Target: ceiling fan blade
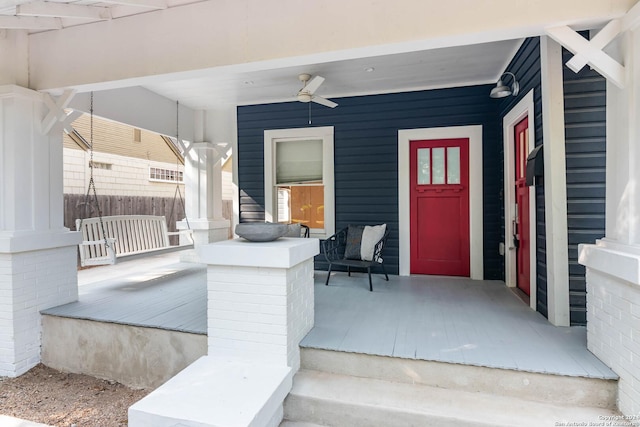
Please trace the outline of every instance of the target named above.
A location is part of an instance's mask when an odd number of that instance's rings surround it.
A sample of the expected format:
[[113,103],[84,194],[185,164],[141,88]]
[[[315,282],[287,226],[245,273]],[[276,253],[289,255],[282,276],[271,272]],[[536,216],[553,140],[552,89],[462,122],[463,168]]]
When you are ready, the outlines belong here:
[[338,106],[338,104],[328,99],[318,96],[314,96],[312,99],[313,102],[326,106],[330,108],[334,108]]
[[303,91],[312,95],[315,93],[315,92],[324,81],[325,80],[323,77],[319,76],[315,76],[309,81],[303,89]]

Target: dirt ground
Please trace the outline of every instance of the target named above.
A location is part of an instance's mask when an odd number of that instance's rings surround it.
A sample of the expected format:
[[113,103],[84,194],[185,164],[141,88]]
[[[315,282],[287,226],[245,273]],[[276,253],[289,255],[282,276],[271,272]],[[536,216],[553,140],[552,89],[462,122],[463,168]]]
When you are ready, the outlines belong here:
[[11,416],[58,427],[116,427],[127,426],[127,413],[129,406],[146,396],[151,390],[134,390],[116,382],[101,380],[85,375],[63,373],[40,364],[18,378],[0,378],[0,415]]

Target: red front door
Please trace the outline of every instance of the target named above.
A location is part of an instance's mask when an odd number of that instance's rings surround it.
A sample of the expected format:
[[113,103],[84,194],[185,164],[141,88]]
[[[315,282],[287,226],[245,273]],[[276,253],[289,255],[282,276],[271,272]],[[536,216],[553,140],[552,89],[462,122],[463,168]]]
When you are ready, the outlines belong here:
[[411,141],[410,148],[411,222],[410,226],[411,242],[410,270],[412,274],[426,274],[470,277],[469,182],[469,139],[445,139],[439,140]]
[[516,217],[513,227],[514,238],[516,246],[517,272],[517,287],[522,290],[525,294],[530,295],[530,235],[529,200],[529,188],[526,183],[526,160],[529,152],[528,129],[528,119],[525,118],[515,126],[515,183],[516,205]]

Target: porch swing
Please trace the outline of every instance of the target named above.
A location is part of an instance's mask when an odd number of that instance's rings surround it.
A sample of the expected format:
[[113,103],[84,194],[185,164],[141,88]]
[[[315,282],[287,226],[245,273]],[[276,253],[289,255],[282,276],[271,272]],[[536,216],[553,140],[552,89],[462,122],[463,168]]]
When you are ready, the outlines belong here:
[[[121,261],[180,250],[193,248],[193,240],[189,223],[186,215],[184,201],[177,181],[170,217],[172,217],[177,199],[179,198],[188,229],[175,232],[169,232],[165,216],[134,215],[103,216],[99,206],[93,172],[94,165],[93,160],[94,149],[93,132],[93,91],[90,106],[90,178],[84,205],[84,217],[76,220],[76,229],[82,233],[83,240],[79,245],[79,250],[81,266],[111,265]],[[172,245],[170,241],[171,236],[181,235],[186,233],[191,243]],[[96,208],[97,217],[88,218],[87,211],[90,204],[91,195]],[[178,130],[175,137],[178,138]]]

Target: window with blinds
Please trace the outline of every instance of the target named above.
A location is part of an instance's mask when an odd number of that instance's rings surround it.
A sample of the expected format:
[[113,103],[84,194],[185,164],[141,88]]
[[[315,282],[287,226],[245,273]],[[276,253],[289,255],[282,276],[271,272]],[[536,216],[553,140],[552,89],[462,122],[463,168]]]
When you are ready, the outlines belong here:
[[324,238],[333,234],[335,227],[333,176],[333,127],[318,127],[312,128],[265,130],[265,217],[267,221],[290,223],[299,223],[309,226],[312,237]]

